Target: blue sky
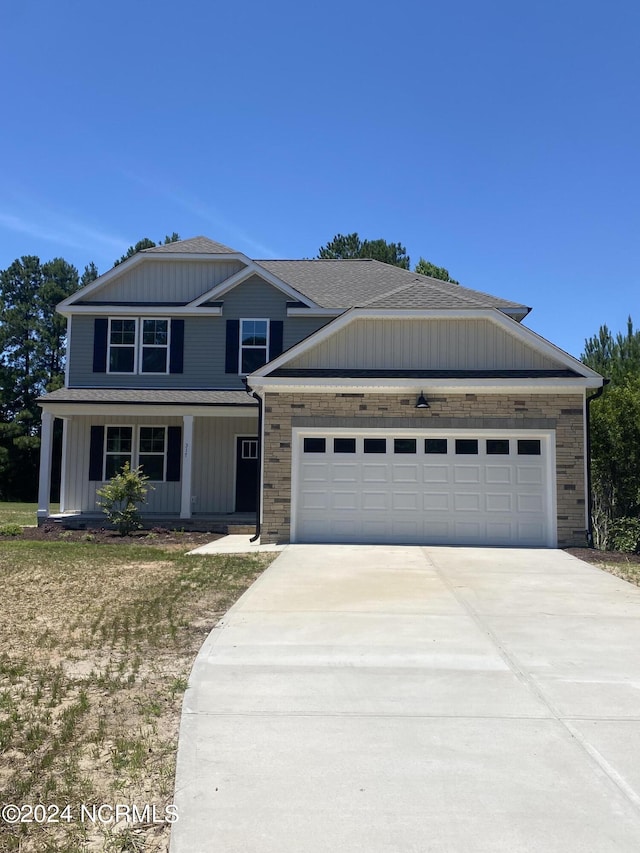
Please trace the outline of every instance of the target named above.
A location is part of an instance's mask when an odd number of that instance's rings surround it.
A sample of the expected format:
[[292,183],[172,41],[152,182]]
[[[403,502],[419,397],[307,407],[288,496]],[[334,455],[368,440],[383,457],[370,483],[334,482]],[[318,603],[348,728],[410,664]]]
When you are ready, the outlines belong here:
[[465,285],[534,306],[526,324],[576,356],[602,323],[621,331],[630,313],[639,324],[640,212],[639,144],[640,4],[634,1],[544,0],[527,4],[510,0],[372,3],[326,0],[321,5],[292,2],[178,3],[112,0],[108,3],[20,1],[0,12],[4,120],[0,141],[0,269],[23,254],[65,258],[80,268],[93,260],[101,272],[143,235],[158,240],[175,230],[184,238],[204,234],[257,258],[311,257],[338,232],[403,242],[414,264],[422,256],[446,268]]

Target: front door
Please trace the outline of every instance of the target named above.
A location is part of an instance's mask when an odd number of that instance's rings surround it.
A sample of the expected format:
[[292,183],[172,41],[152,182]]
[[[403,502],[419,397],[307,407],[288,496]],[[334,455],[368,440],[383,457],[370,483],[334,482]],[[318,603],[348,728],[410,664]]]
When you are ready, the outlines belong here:
[[255,512],[258,474],[258,441],[257,437],[238,436],[236,442],[236,491],[235,512]]

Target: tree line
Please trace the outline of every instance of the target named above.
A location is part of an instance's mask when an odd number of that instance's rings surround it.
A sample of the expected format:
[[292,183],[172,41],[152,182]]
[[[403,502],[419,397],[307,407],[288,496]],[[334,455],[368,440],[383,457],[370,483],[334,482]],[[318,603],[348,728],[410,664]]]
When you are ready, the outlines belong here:
[[[33,501],[37,494],[41,411],[36,401],[39,396],[63,386],[66,351],[66,319],[54,310],[58,303],[97,278],[100,272],[93,261],[86,265],[82,274],[64,258],[58,257],[43,263],[36,255],[27,255],[15,260],[7,269],[0,271],[0,500]],[[118,264],[142,249],[158,245],[148,238],[143,238],[113,263]],[[175,232],[163,240],[165,244],[181,239]]]

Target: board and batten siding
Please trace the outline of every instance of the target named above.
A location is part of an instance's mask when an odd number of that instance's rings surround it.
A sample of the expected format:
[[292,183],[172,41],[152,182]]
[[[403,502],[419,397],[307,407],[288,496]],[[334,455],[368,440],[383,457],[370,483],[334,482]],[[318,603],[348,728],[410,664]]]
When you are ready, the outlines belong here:
[[86,297],[85,302],[127,301],[174,302],[190,302],[213,288],[241,270],[245,265],[238,261],[169,261],[147,258],[131,270],[123,271],[121,276]]
[[192,494],[195,498],[192,504],[192,511],[195,515],[202,513],[219,513],[234,512],[235,506],[236,436],[257,437],[258,430],[257,416],[253,418],[196,418],[194,422],[194,463],[192,487]]
[[[182,417],[135,417],[114,414],[107,416],[80,416],[69,418],[67,425],[67,446],[65,510],[91,512],[100,511],[97,501],[96,491],[103,485],[103,481],[89,481],[90,440],[91,425],[152,426],[182,426]],[[147,503],[142,505],[140,509],[141,513],[180,513],[181,487],[180,482],[153,483],[147,495]]]
[[[234,512],[235,484],[235,436],[257,436],[257,414],[256,417],[194,418],[194,435],[192,494],[195,498],[191,508],[194,513]],[[114,416],[78,416],[69,419],[67,426],[66,494],[65,511],[89,512],[100,511],[95,492],[103,485],[102,481],[89,481],[90,434],[92,425],[148,425],[183,426],[181,417],[137,417],[112,415]],[[140,508],[142,513],[180,513],[181,482],[153,483],[154,488],[148,492],[148,502]]]
[[287,363],[287,368],[300,368],[421,369],[552,369],[564,366],[527,345],[496,324],[486,319],[377,319],[364,318],[356,320],[307,352]]
[[[283,321],[283,347],[287,349],[324,325],[330,318],[286,317],[288,296],[255,276],[224,295],[223,316],[185,316],[183,373],[162,375],[93,373],[94,316],[81,314],[72,316],[71,341],[69,357],[69,387],[165,388],[188,389],[243,389],[244,385],[238,374],[225,374],[226,334],[227,319],[262,318]],[[130,316],[144,316],[144,310],[137,306]]]

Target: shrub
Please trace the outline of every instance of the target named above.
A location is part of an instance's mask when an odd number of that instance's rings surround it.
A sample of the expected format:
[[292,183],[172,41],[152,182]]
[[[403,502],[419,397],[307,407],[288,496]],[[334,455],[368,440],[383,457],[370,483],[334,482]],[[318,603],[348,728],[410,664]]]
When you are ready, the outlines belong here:
[[7,524],[0,526],[0,536],[17,536],[22,535],[23,531],[22,527],[15,523],[7,523]]
[[627,517],[616,520],[611,524],[610,535],[613,550],[634,553],[640,553],[640,518]]
[[138,505],[146,502],[146,496],[149,489],[145,482],[150,478],[143,474],[140,466],[134,469],[130,468],[129,463],[125,463],[122,471],[114,476],[107,485],[98,490],[97,494],[101,500],[97,502],[102,508],[110,522],[115,526],[121,536],[129,535],[133,530],[141,528],[142,524]]

